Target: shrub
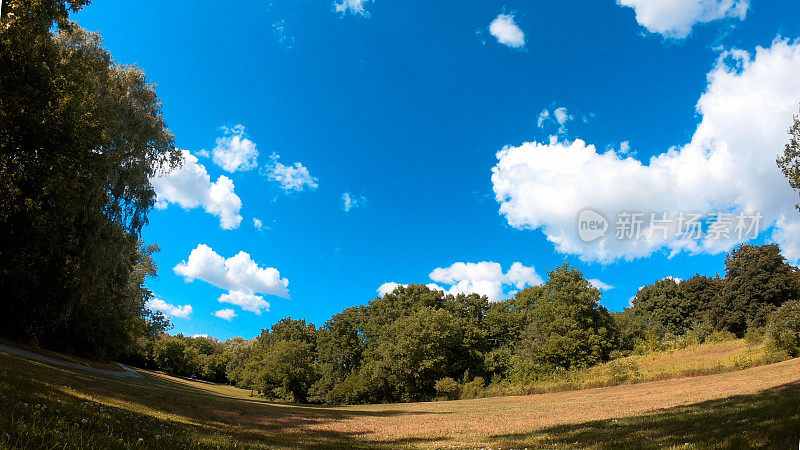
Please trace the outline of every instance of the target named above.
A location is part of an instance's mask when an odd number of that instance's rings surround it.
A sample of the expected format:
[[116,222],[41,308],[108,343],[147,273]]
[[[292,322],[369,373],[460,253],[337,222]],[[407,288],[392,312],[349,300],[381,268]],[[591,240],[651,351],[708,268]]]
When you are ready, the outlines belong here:
[[654,330],[649,330],[645,333],[645,337],[636,343],[633,353],[643,355],[656,352],[660,352],[666,350],[668,347]]
[[438,395],[444,397],[449,400],[454,400],[459,398],[461,390],[461,386],[454,379],[449,377],[446,377],[439,380],[435,383],[435,389]]
[[715,331],[706,338],[706,342],[715,343],[719,343],[736,339],[736,335],[732,332],[723,330],[724,331]]
[[794,300],[786,303],[770,315],[767,330],[767,336],[770,344],[781,350],[785,350],[790,356],[795,357],[800,356],[800,301]]
[[620,384],[632,381],[637,379],[642,375],[638,363],[632,359],[622,359],[620,360],[611,361],[608,365],[608,373],[615,384]]
[[476,377],[471,381],[464,384],[462,389],[461,398],[478,398],[483,396],[483,391],[486,383],[483,377]]

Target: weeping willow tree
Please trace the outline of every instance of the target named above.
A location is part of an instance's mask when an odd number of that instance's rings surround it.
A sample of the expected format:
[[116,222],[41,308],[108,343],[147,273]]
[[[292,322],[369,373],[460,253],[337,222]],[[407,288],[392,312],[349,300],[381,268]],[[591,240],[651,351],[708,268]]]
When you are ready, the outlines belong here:
[[149,313],[144,304],[152,295],[144,286],[144,278],[156,272],[151,255],[157,248],[143,246],[139,237],[156,197],[149,180],[160,170],[168,170],[180,165],[180,155],[162,116],[160,100],[143,72],[135,67],[115,64],[110,54],[102,47],[100,37],[69,21],[68,13],[80,10],[88,1],[14,0],[3,2],[0,14],[0,249],[0,281],[4,310],[0,318],[0,334],[10,338],[101,357],[117,356],[139,336],[164,327],[164,317]]

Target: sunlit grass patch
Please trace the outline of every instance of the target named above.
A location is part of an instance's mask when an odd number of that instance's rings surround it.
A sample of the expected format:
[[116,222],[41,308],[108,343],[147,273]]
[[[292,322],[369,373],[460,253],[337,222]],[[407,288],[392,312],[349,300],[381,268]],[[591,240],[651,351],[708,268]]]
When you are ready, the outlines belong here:
[[495,435],[491,439],[496,445],[505,446],[608,448],[794,448],[800,439],[800,383],[792,383],[752,395],[744,395],[671,408],[633,417],[588,422],[577,426],[564,425],[546,428],[533,433],[522,433],[506,435]]

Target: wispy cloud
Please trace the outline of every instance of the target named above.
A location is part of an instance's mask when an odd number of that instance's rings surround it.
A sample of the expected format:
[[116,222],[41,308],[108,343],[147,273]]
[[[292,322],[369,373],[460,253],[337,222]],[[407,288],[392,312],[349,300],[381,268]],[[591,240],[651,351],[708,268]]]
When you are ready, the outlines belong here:
[[287,193],[304,191],[306,189],[313,190],[318,187],[317,179],[311,175],[308,169],[299,162],[296,162],[292,165],[284,165],[278,161],[280,157],[277,153],[273,153],[270,158],[270,163],[262,170],[268,179],[277,182],[282,190]]
[[352,209],[362,207],[366,204],[366,197],[362,196],[356,196],[348,192],[344,192],[341,197],[343,210],[348,213]]

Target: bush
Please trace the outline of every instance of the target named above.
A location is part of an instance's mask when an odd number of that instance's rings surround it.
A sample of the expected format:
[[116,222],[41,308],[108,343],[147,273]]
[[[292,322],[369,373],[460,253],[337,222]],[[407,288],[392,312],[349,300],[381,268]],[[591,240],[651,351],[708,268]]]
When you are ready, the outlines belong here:
[[666,350],[668,347],[654,330],[649,330],[645,333],[645,337],[636,342],[633,352],[635,354],[643,355],[656,352],[660,352]]
[[786,303],[771,314],[769,320],[767,328],[767,336],[769,343],[779,349],[784,350],[792,357],[800,356],[800,301],[794,300]]
[[639,365],[634,359],[623,359],[612,361],[608,364],[608,373],[615,384],[620,384],[636,380],[641,376]]
[[453,379],[454,378],[446,377],[439,380],[435,383],[435,389],[437,394],[449,400],[454,400],[459,398],[461,390],[461,387],[458,382]]
[[477,377],[469,382],[464,384],[462,389],[461,398],[469,399],[482,397],[485,385],[485,379],[482,377]]
[[722,331],[715,331],[706,338],[705,342],[715,343],[719,343],[727,341],[734,340],[737,338],[735,334],[729,331],[724,330]]

